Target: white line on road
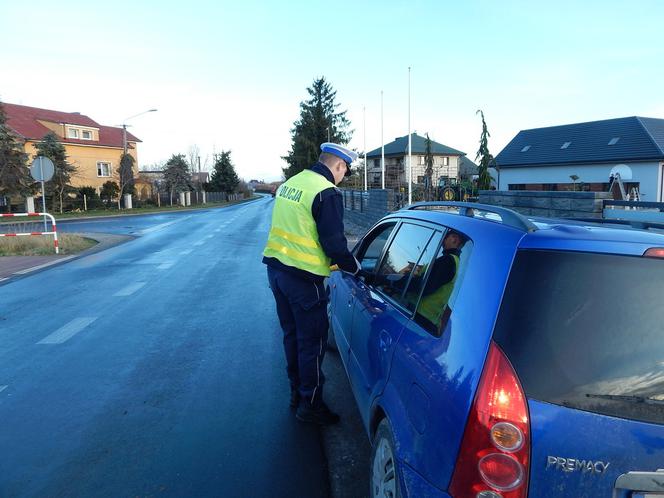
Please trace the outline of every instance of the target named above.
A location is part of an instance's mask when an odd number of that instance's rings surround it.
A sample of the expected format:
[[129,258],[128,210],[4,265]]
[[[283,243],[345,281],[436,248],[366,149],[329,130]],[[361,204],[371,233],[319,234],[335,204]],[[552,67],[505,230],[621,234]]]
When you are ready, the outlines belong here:
[[170,268],[172,267],[174,263],[172,262],[168,262],[161,264],[156,268],[160,270],[165,270]]
[[208,234],[205,238],[204,236],[204,240],[205,240],[209,239],[213,237],[214,236],[210,234],[209,236]]
[[191,218],[191,214],[190,216],[186,216],[172,221],[160,224],[146,229],[140,230],[135,233],[142,235],[144,235],[155,231],[160,230],[166,227],[185,220]]
[[25,274],[41,269],[45,268],[49,266],[69,260],[75,257],[76,256],[67,256],[69,257],[59,259],[40,265],[16,272],[15,273],[15,274],[20,275]]
[[194,250],[190,249],[186,249],[188,250],[185,250],[179,253],[181,255],[187,255],[189,254]]
[[132,294],[141,288],[147,283],[145,282],[136,282],[134,283],[129,285],[123,289],[119,291],[114,294],[115,297],[121,297],[128,296]]
[[0,388],[0,392],[4,391],[7,387],[8,389],[8,385],[1,385]]
[[201,246],[205,243],[203,241],[199,241],[193,244],[191,245],[196,246]]
[[218,228],[213,231],[215,232],[220,232],[221,230],[222,229]]
[[89,325],[95,321],[98,317],[79,317],[72,320],[59,329],[38,342],[37,344],[58,344],[63,343],[84,329]]

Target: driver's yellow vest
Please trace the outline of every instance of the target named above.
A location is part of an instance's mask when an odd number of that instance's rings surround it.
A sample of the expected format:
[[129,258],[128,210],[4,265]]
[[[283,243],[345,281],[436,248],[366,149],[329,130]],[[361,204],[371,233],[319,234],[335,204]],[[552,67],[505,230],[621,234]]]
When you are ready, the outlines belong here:
[[454,276],[451,281],[443,285],[430,294],[421,298],[417,312],[436,326],[439,326],[443,313],[451,295],[457,276],[459,264],[459,257],[453,253],[452,256],[455,265],[454,272]]
[[272,224],[266,246],[263,253],[264,256],[278,259],[282,263],[317,275],[330,276],[330,259],[324,252],[320,244],[316,224],[311,211],[314,197],[324,190],[336,186],[323,176],[310,170],[304,170],[281,185],[276,192],[272,218]]

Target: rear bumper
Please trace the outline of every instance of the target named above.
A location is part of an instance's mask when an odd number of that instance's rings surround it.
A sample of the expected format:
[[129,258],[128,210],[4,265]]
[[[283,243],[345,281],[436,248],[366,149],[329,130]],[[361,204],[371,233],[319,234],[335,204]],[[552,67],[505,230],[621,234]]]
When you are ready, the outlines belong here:
[[405,497],[414,498],[422,497],[433,498],[451,498],[451,496],[435,487],[430,484],[415,471],[407,465],[400,461],[401,477],[401,488]]

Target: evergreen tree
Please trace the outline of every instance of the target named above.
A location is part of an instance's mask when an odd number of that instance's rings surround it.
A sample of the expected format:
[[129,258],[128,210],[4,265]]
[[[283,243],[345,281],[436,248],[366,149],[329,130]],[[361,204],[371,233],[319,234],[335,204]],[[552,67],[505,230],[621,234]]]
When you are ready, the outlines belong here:
[[[5,112],[1,102],[0,103],[0,195],[10,197],[14,195],[29,195],[31,192],[31,185],[33,181],[29,173],[27,166],[28,155],[24,153],[21,145],[10,131],[7,125],[7,120]],[[11,211],[11,202],[9,202],[9,207]]]
[[434,158],[432,152],[432,144],[430,139],[428,133],[426,134],[425,149],[425,166],[426,164],[425,173],[426,182],[425,189],[425,200],[429,201],[433,200],[433,187],[432,183],[433,179],[433,174]]
[[350,122],[346,117],[346,111],[336,112],[340,104],[335,102],[336,92],[323,76],[313,82],[312,86],[306,89],[311,99],[300,103],[300,119],[294,122],[294,126],[291,131],[292,139],[291,149],[287,156],[282,157],[289,165],[283,169],[285,178],[287,179],[315,163],[320,153],[320,144],[324,142],[334,142],[347,145],[352,136],[352,130],[349,130]]
[[119,195],[118,204],[120,203],[120,199],[126,194],[135,194],[135,181],[133,168],[134,166],[134,157],[127,153],[128,154],[122,154],[118,174]]
[[110,180],[103,184],[100,192],[100,196],[101,200],[108,204],[117,198],[119,192],[119,188],[118,184]]
[[488,170],[493,161],[493,156],[489,153],[488,144],[488,139],[490,135],[487,128],[484,116],[483,111],[479,110],[475,113],[481,115],[482,123],[482,131],[480,141],[480,147],[476,156],[476,162],[479,158],[478,171],[479,176],[478,181],[478,190],[489,190],[492,178]]
[[173,193],[179,193],[192,190],[191,176],[185,156],[181,154],[176,155],[174,154],[166,163],[164,171],[164,180],[166,188],[169,190],[171,197],[171,205]]
[[52,208],[55,208],[55,197],[59,198],[59,212],[63,213],[63,201],[64,195],[75,190],[70,184],[72,175],[77,171],[76,167],[68,162],[64,145],[59,141],[57,136],[53,132],[49,132],[36,146],[37,156],[41,155],[49,158],[54,164],[55,169],[53,178],[45,184],[47,194],[53,195],[54,197]]
[[230,193],[234,192],[239,185],[240,181],[230,158],[231,152],[230,150],[228,151],[223,151],[219,154],[215,156],[215,160],[214,169],[211,178],[210,185],[211,191]]

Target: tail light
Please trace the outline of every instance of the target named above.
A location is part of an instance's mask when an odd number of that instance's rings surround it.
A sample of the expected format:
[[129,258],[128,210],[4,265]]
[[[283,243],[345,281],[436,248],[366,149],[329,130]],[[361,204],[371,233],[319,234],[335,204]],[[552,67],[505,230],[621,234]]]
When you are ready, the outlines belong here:
[[648,248],[650,249],[646,250],[643,256],[645,257],[664,258],[664,248]]
[[523,498],[527,497],[530,447],[530,438],[528,409],[524,392],[513,368],[500,348],[492,341],[487,360],[465,430],[450,489],[453,498]]

